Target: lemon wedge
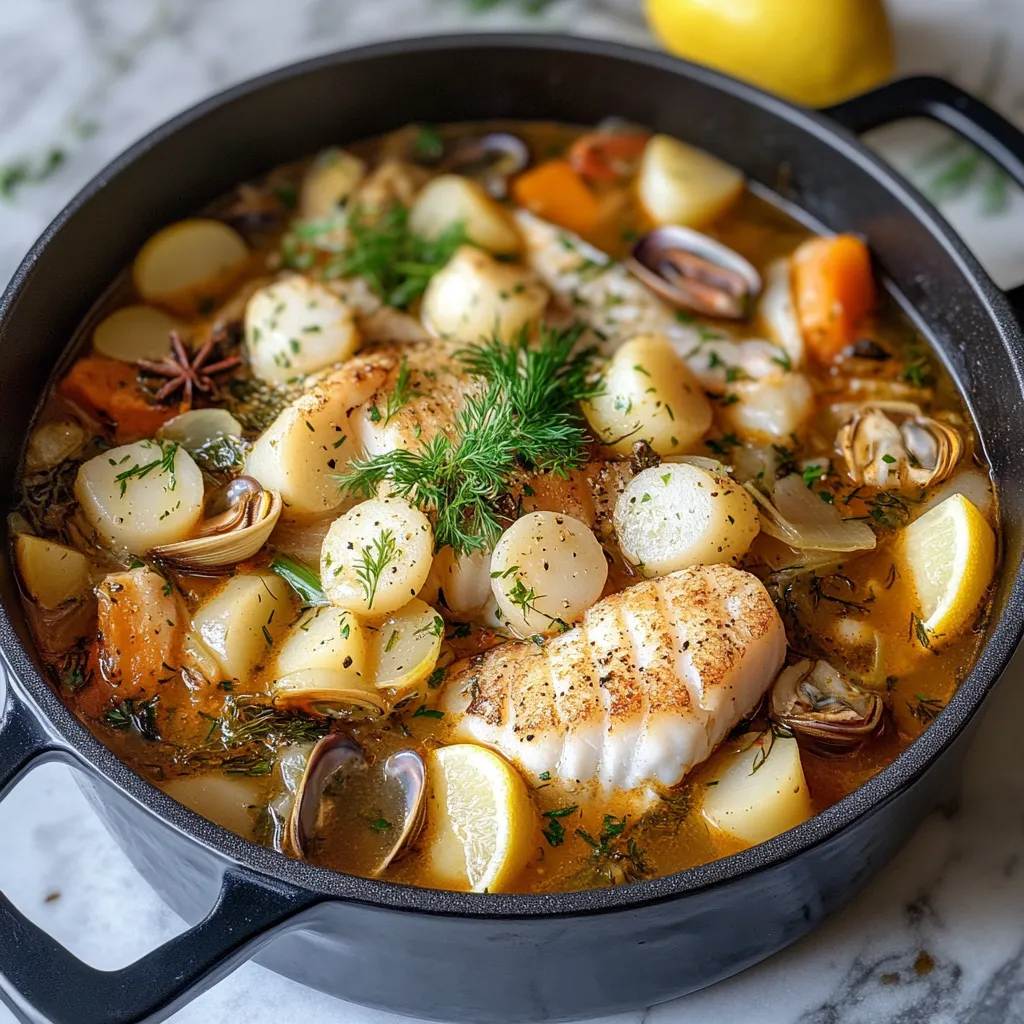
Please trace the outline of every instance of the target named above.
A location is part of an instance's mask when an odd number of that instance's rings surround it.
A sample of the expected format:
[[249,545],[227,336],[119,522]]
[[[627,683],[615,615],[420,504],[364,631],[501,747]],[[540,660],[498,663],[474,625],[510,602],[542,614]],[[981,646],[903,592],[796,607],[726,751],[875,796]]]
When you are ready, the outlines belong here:
[[905,531],[901,550],[903,574],[916,588],[920,618],[933,647],[951,641],[970,624],[994,575],[996,544],[993,530],[977,507],[961,494],[953,494],[908,526]]
[[524,781],[504,759],[487,748],[471,744],[458,744],[440,748],[428,754],[427,763],[429,792],[428,819],[431,823],[430,861],[436,876],[452,888],[481,892],[507,891],[538,847],[538,818]]

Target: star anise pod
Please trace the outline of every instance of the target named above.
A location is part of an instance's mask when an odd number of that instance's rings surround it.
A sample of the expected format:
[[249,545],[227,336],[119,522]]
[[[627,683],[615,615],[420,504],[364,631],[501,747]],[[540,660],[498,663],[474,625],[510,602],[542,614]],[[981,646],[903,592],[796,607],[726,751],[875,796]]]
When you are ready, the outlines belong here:
[[211,361],[215,353],[216,335],[212,336],[193,355],[186,347],[177,331],[171,331],[170,338],[172,352],[162,361],[137,360],[137,365],[143,372],[167,379],[155,393],[154,398],[155,402],[164,402],[180,390],[182,394],[181,405],[190,409],[195,391],[217,398],[216,375],[232,370],[243,363],[238,355]]

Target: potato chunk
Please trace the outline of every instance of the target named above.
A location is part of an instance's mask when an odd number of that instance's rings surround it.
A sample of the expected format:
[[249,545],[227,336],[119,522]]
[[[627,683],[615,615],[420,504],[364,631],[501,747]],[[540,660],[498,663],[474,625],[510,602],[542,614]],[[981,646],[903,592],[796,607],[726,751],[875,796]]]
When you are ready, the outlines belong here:
[[460,175],[442,175],[429,182],[418,195],[410,211],[409,225],[413,233],[429,240],[435,240],[453,225],[461,225],[467,239],[475,245],[499,255],[515,255],[521,250],[522,242],[513,220],[508,211],[494,200],[479,183]]
[[298,200],[298,210],[301,217],[309,219],[323,219],[335,214],[365,177],[366,165],[363,160],[341,149],[333,147],[321,152],[312,163],[302,179]]
[[666,135],[655,135],[649,142],[642,157],[637,186],[640,199],[648,214],[658,225],[671,224],[701,228],[721,215],[742,193],[744,182],[742,173],[710,154]]
[[430,332],[443,338],[474,341],[495,335],[507,343],[517,339],[523,330],[531,330],[538,325],[549,299],[549,293],[530,271],[518,266],[500,263],[478,249],[465,246],[458,250],[445,267],[433,277],[424,294],[421,314],[424,324]]
[[142,305],[131,305],[117,310],[102,321],[96,328],[93,335],[93,347],[95,351],[107,357],[131,363],[141,359],[160,361],[171,352],[170,332],[182,329],[181,322],[158,308]]
[[811,817],[813,810],[796,740],[790,737],[775,736],[770,730],[760,734],[748,734],[739,741],[738,748],[717,753],[706,769],[707,781],[716,785],[707,785],[702,814],[716,828],[750,845],[763,842],[796,826]]
[[203,513],[204,487],[202,473],[189,454],[178,443],[147,440],[109,450],[85,462],[80,468],[74,490],[86,518],[105,544],[139,556],[154,547],[183,540],[189,537]]
[[262,288],[249,299],[245,315],[245,341],[247,353],[255,375],[265,380],[281,383],[316,372],[350,357],[360,345],[360,337],[353,314],[347,304],[322,285],[297,274]]
[[668,339],[660,335],[642,335],[628,341],[617,350],[605,368],[603,393],[584,406],[584,413],[600,441],[619,454],[629,455],[636,440],[646,440],[659,455],[681,454],[691,450],[711,426],[713,415],[711,406],[701,386]]
[[593,533],[586,525],[567,515],[551,512],[534,512],[517,520],[499,539],[491,559],[492,588],[502,618],[511,629],[522,636],[561,633],[600,598],[607,578],[608,566],[602,547]]
[[385,615],[401,608],[412,600],[424,585],[431,567],[433,551],[433,531],[426,515],[398,497],[363,501],[333,523],[324,539],[321,560],[321,576],[324,590],[332,603],[361,615]]
[[265,488],[279,491],[285,504],[286,514],[315,515],[337,508],[343,500],[336,477],[356,452],[349,427],[348,410],[354,403],[349,390],[342,386],[325,383],[314,386],[282,411],[267,430],[257,439],[245,462],[245,473],[257,479]]
[[70,601],[76,600],[84,596],[90,586],[90,566],[87,558],[75,549],[27,534],[21,534],[16,539],[15,550],[19,572],[23,586],[31,598],[45,609],[53,610]]
[[689,463],[664,463],[644,470],[631,480],[615,504],[614,521],[622,554],[647,577],[661,576],[694,565],[736,562],[749,548],[761,527],[753,500],[745,489],[727,477]]
[[232,577],[212,596],[203,603],[194,615],[193,626],[228,679],[246,680],[257,666],[267,658],[271,647],[287,628],[291,617],[290,587],[275,573],[252,573]]

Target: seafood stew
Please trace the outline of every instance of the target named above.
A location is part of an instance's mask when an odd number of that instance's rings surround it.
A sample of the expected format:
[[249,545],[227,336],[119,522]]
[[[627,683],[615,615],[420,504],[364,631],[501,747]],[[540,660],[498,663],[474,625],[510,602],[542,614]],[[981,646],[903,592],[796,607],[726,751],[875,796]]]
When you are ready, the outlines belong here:
[[925,343],[877,285],[863,239],[816,237],[746,188],[739,172],[677,140],[612,120],[591,131],[543,124],[417,126],[278,170],[153,237],[84,323],[27,444],[20,505],[11,516],[21,584],[40,650],[65,701],[121,758],[178,800],[248,838],[338,870],[426,886],[483,891],[553,891],[616,884],[682,870],[766,840],[840,799],[887,764],[937,716],[976,656],[997,554],[996,501],[964,407]]

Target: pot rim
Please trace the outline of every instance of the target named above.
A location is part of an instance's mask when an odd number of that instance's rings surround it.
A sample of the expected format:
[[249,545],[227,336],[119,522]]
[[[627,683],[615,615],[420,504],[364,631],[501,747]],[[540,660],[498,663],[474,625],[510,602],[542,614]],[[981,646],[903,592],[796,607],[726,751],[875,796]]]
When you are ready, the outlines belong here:
[[[606,889],[542,894],[478,894],[419,888],[347,875],[291,859],[242,838],[177,803],[120,760],[73,715],[38,669],[13,627],[6,607],[0,603],[0,652],[13,669],[14,686],[27,695],[46,727],[61,737],[67,760],[88,774],[98,775],[148,812],[230,862],[244,864],[268,881],[299,887],[325,899],[344,899],[395,910],[493,919],[581,915],[622,910],[673,899],[735,881],[788,860],[831,839],[914,784],[971,721],[1004,670],[1024,633],[1024,568],[1019,566],[1005,607],[971,671],[939,716],[897,759],[848,796],[792,830],[742,852],[671,875]],[[1024,338],[1004,296],[938,211],[895,171],[826,114],[802,108],[728,76],[657,51],[606,40],[544,33],[478,33],[434,36],[387,41],[334,52],[284,66],[228,88],[188,108],[143,136],[99,171],[56,216],[23,259],[0,300],[0,323],[14,310],[23,288],[29,285],[37,259],[66,223],[127,167],[157,145],[223,105],[325,67],[417,53],[474,49],[535,50],[550,54],[579,53],[684,75],[768,112],[827,142],[840,156],[877,181],[936,238],[970,284],[987,316],[995,323],[1016,375],[1014,383],[1024,400]]]

